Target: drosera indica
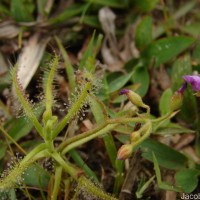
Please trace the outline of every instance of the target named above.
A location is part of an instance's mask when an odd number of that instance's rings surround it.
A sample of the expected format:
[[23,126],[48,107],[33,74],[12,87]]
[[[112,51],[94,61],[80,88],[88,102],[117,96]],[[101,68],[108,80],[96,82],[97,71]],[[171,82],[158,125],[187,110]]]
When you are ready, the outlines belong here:
[[[140,123],[141,125],[138,136],[134,137],[132,132],[130,139],[127,143],[131,148],[129,149],[128,154],[121,148],[118,153],[118,158],[123,160],[131,156],[137,146],[148,137],[151,133],[152,128],[154,124],[158,124],[164,120],[171,118],[174,114],[174,110],[170,110],[166,115],[156,119],[150,119],[150,107],[144,103],[139,95],[136,93],[127,89],[120,92],[121,95],[127,95],[129,101],[136,106],[146,108],[146,112],[142,115],[137,113],[134,116],[125,114],[119,117],[113,118],[105,117],[105,120],[100,123],[95,125],[93,129],[66,139],[67,140],[61,142],[58,147],[53,144],[56,138],[71,121],[87,107],[91,97],[94,97],[101,84],[101,80],[92,72],[85,70],[76,71],[77,85],[76,90],[70,95],[68,109],[66,110],[66,114],[61,120],[53,113],[53,109],[55,102],[54,86],[55,80],[55,74],[57,70],[58,62],[59,58],[56,54],[50,66],[44,75],[44,82],[43,86],[44,94],[44,111],[42,115],[41,123],[33,110],[34,104],[30,102],[23,88],[20,83],[18,76],[18,68],[17,64],[11,71],[12,76],[13,86],[16,96],[22,107],[26,116],[33,125],[42,139],[42,142],[38,144],[11,168],[7,170],[2,174],[0,182],[0,188],[2,191],[10,188],[13,188],[20,178],[22,174],[30,164],[40,159],[48,158],[53,160],[56,167],[55,172],[59,177],[55,177],[55,181],[52,194],[52,200],[56,200],[58,193],[63,172],[67,174],[77,181],[83,183],[86,191],[98,191],[99,198],[105,199],[105,195],[108,200],[114,198],[101,191],[102,189],[91,184],[87,184],[89,180],[86,176],[83,170],[79,168],[75,165],[69,162],[66,156],[70,150],[74,149],[91,140],[104,135],[114,129],[121,124]],[[97,104],[103,105],[103,101],[97,100]]]

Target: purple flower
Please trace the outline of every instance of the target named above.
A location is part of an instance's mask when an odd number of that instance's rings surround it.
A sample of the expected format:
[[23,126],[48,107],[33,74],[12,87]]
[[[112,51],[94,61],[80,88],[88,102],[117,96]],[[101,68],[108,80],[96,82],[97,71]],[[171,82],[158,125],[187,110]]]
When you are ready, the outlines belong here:
[[129,93],[129,89],[124,89],[120,91],[119,94],[120,95],[125,95]]
[[184,82],[184,83],[178,91],[178,93],[183,94],[183,93],[187,87],[187,82]]
[[[200,76],[196,75],[187,75],[183,76],[183,78],[186,82],[187,83],[191,84],[193,91],[198,91],[196,92],[200,91]],[[185,85],[183,85],[181,90],[181,88],[178,90],[184,91],[186,88],[187,84]]]

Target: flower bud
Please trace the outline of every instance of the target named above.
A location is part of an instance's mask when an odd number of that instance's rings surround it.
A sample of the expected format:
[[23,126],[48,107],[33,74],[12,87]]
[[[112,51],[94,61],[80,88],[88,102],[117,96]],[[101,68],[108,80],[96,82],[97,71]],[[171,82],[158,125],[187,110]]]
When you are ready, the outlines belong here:
[[183,100],[183,94],[180,92],[176,92],[172,95],[170,105],[170,110],[173,111],[177,110],[181,107]]
[[138,141],[140,138],[141,137],[140,130],[136,131],[135,131],[131,133],[130,137],[131,143]]
[[117,159],[120,160],[124,160],[131,156],[132,152],[133,152],[133,148],[131,144],[124,144],[126,145],[122,145],[118,151],[117,155]]
[[132,147],[134,147],[136,142],[139,142],[137,141],[141,140],[142,136],[143,138],[145,134],[147,136],[150,134],[151,130],[152,127],[150,122],[146,122],[139,130],[135,131],[132,133],[131,134],[131,139],[130,137],[131,141]]
[[136,93],[128,89],[124,89],[122,90],[121,90],[119,94],[122,95],[126,95],[131,102],[138,107],[146,108],[149,113],[149,106],[147,106],[147,105],[143,103],[142,98]]

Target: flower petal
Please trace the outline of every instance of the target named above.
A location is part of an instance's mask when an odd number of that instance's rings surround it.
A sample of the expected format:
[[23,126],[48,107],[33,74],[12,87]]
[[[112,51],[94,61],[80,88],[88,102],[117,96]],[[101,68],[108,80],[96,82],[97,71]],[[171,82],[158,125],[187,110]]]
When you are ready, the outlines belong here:
[[187,75],[183,76],[183,78],[186,82],[191,84],[193,90],[196,91],[200,91],[200,76],[194,75]]

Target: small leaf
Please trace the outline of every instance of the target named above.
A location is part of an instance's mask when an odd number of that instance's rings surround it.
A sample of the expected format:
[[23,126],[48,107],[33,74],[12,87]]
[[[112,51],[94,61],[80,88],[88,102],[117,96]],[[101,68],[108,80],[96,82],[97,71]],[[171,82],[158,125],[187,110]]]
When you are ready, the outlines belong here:
[[148,12],[154,9],[156,5],[159,1],[160,0],[141,0],[143,1],[139,0],[133,0],[133,4],[134,2],[135,7],[144,12]]
[[33,1],[19,0],[12,0],[11,3],[11,14],[14,19],[18,22],[28,22],[33,20],[32,13],[34,9],[34,5]]
[[144,141],[140,146],[144,151],[145,152],[141,155],[148,160],[153,161],[152,155],[151,152],[153,151],[158,161],[159,165],[164,167],[168,169],[178,169],[182,168],[186,165],[187,159],[184,155],[173,149],[159,142],[155,141],[151,139],[148,139]]
[[195,169],[185,169],[187,168],[183,169],[176,173],[175,177],[177,185],[178,185],[182,188],[185,193],[189,193],[193,192],[198,185],[198,176],[200,175],[200,171]]
[[51,24],[58,25],[62,23],[64,23],[68,20],[75,16],[80,14],[84,11],[85,7],[85,5],[79,4],[73,4],[73,5],[67,8],[57,16],[53,18],[49,19],[48,23]]
[[170,37],[158,40],[149,45],[144,51],[142,55],[145,60],[146,58],[148,62],[150,62],[154,61],[155,63],[155,67],[157,67],[161,64],[166,62],[170,60],[182,52],[190,46],[194,41],[194,39],[190,37],[180,36],[176,37]]
[[71,92],[74,92],[76,85],[75,77],[74,74],[74,70],[69,58],[69,57],[66,50],[65,49],[60,39],[56,36],[55,35],[55,39],[62,55],[64,59],[65,63],[65,67],[69,82],[69,84]]
[[194,23],[187,25],[188,24],[184,24],[184,26],[180,27],[181,30],[186,33],[191,35],[192,36],[197,37],[199,35],[200,31],[200,23]]
[[84,16],[83,20],[82,18],[82,23],[92,27],[95,28],[96,28],[100,29],[101,27],[101,25],[99,21],[97,16],[85,15],[87,16]]
[[149,180],[143,183],[142,184],[137,190],[136,193],[137,198],[142,198],[144,192],[150,185],[153,181],[155,177],[156,176],[152,176]]
[[163,126],[157,129],[155,133],[154,131],[154,134],[163,135],[172,135],[186,133],[195,133],[195,131],[194,130],[188,129],[179,125],[175,123],[169,123],[165,126]]
[[121,76],[115,79],[108,84],[109,86],[109,93],[115,92],[116,91],[123,87],[130,79],[132,77],[133,73],[132,71],[131,73],[124,75]]
[[95,35],[95,31],[94,31],[91,39],[86,49],[80,62],[79,68],[82,69],[84,68],[91,72],[94,72],[95,70],[95,62],[96,56],[100,47],[103,37],[100,33],[97,38],[96,40]]
[[152,18],[148,16],[147,16],[143,18],[141,22],[140,22],[136,28],[135,37],[135,39],[136,45],[138,49],[142,49],[148,45],[152,40]]
[[73,150],[69,151],[69,155],[70,155],[77,165],[83,169],[87,175],[89,177],[94,181],[97,183],[99,183],[99,181],[96,175],[89,167],[84,161],[76,150],[72,149]]
[[161,174],[157,158],[154,153],[153,151],[152,154],[154,166],[155,171],[158,185],[160,189],[173,191],[177,192],[181,192],[181,189],[179,187],[171,185],[170,183],[164,182],[162,181]]
[[159,106],[160,114],[163,115],[167,114],[170,110],[170,102],[172,95],[173,94],[171,89],[169,88],[170,89],[165,90],[162,95],[160,99]]
[[[28,134],[32,129],[33,128],[33,124],[31,123],[27,123],[27,117],[25,116],[26,117],[21,117],[17,119],[12,119],[5,124],[5,127],[9,127],[7,129],[10,136],[16,141],[17,141],[21,138]],[[38,119],[40,115],[41,115],[44,109],[44,108],[40,106],[36,106],[34,111],[35,114]],[[36,113],[35,111],[36,109],[37,111]]]
[[134,71],[133,76],[132,74],[131,80],[134,84],[138,84],[139,86],[139,87],[136,92],[141,96],[143,96],[147,93],[150,81],[149,83],[149,76],[148,69],[144,67],[139,66],[135,68]]
[[35,186],[41,188],[47,188],[50,177],[49,173],[46,171],[41,167],[38,165],[34,164],[30,166],[29,166],[22,177],[23,177],[25,184],[29,185],[30,186]]

